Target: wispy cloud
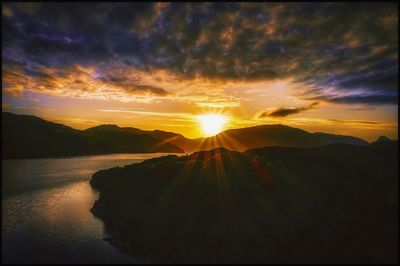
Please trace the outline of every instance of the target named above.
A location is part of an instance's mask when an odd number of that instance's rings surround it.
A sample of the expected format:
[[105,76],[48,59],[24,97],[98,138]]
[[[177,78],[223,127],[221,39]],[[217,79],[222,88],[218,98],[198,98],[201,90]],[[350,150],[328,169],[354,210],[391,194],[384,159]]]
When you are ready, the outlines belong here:
[[309,110],[313,108],[320,103],[318,102],[314,102],[304,107],[292,108],[277,108],[272,110],[261,112],[258,116],[258,118],[271,117],[285,117],[291,115],[296,114]]
[[375,125],[379,125],[383,123],[378,121],[358,120],[352,120],[334,119],[326,119],[326,121],[338,123],[347,123],[358,124]]
[[195,115],[191,113],[187,113],[181,112],[182,113],[170,112],[164,112],[146,111],[134,110],[114,109],[99,109],[98,111],[102,112],[115,113],[128,113],[141,115],[152,116],[171,117],[185,118],[188,119],[195,119]]
[[383,104],[398,105],[398,96],[396,95],[382,95],[376,94],[378,95],[360,95],[338,96],[322,96],[314,98],[312,99],[318,100],[322,100],[335,103],[352,104],[378,105]]

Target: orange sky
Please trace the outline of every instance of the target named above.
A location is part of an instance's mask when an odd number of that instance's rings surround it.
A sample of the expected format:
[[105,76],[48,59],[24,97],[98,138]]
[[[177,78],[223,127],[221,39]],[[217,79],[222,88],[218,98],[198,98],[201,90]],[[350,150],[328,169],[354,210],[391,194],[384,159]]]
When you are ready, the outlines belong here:
[[82,129],[102,124],[114,124],[150,130],[158,129],[180,133],[190,138],[205,136],[197,116],[212,113],[222,114],[228,118],[224,129],[278,123],[300,128],[313,132],[319,131],[338,134],[353,135],[371,141],[382,135],[398,139],[398,5],[394,3],[360,3],[349,6],[344,3],[227,3],[220,4],[208,3],[197,4],[153,3],[140,4],[130,3],[67,3],[56,5],[45,3],[2,3],[3,30],[2,71],[2,110],[22,114],[31,114]]
[[181,86],[186,88],[184,94],[180,91],[173,95],[163,97],[148,95],[144,95],[139,98],[121,95],[122,99],[98,99],[91,94],[71,96],[67,95],[62,91],[50,96],[42,92],[33,96],[29,100],[29,106],[15,106],[3,105],[3,110],[19,113],[31,113],[52,121],[66,124],[75,128],[83,129],[102,124],[116,124],[120,126],[133,127],[149,130],[158,129],[180,133],[189,138],[203,137],[204,134],[196,116],[206,114],[222,114],[228,117],[228,121],[224,128],[237,128],[256,125],[280,123],[314,132],[320,131],[338,134],[354,135],[372,141],[382,134],[397,139],[397,106],[384,106],[366,107],[361,105],[339,104],[320,101],[309,109],[284,117],[258,117],[261,112],[268,112],[278,107],[297,108],[307,107],[312,101],[305,101],[298,97],[299,87],[288,80],[246,82],[235,82],[195,80],[189,81],[183,81],[169,86],[177,88]]

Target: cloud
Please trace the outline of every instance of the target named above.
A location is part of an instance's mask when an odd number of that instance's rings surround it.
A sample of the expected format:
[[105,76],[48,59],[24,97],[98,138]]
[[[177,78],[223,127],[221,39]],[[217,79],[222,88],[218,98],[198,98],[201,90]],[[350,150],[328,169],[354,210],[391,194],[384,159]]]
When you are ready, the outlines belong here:
[[263,112],[258,115],[258,118],[273,117],[285,117],[291,115],[296,114],[309,110],[313,108],[320,103],[316,102],[314,102],[306,106],[298,108],[279,108],[268,111]]
[[322,100],[335,103],[348,104],[354,104],[375,105],[379,105],[383,104],[392,105],[398,105],[398,96],[396,95],[350,95],[346,96],[336,96],[332,97],[328,96],[322,96],[312,99],[318,100]]
[[148,118],[151,117],[162,117],[171,121],[187,122],[188,121],[197,121],[196,115],[191,113],[185,112],[164,112],[150,111],[119,109],[100,109],[96,111],[107,113],[119,113],[123,114],[124,113],[131,114],[134,116],[129,116],[125,118],[133,119],[137,118],[141,116],[144,116]]
[[382,123],[377,121],[360,120],[350,120],[334,119],[326,119],[327,121],[340,123],[344,123],[361,124],[374,125],[378,125]]
[[376,108],[369,106],[367,107],[360,107],[350,108],[347,110],[354,111],[366,111],[373,110]]
[[41,117],[45,119],[56,123],[59,123],[71,125],[81,125],[81,124],[85,125],[92,124],[92,125],[96,124],[100,124],[102,123],[101,121],[84,119],[82,118],[61,117],[43,116]]
[[2,82],[4,94],[19,98],[24,97],[25,93],[36,93],[54,96],[84,99],[113,100],[125,102],[135,102],[150,103],[162,101],[171,101],[188,103],[202,107],[211,107],[218,108],[239,106],[241,100],[224,92],[226,88],[238,82],[229,82],[200,78],[190,78],[167,71],[161,70],[144,70],[134,67],[120,67],[120,62],[113,62],[108,64],[92,65],[75,65],[67,67],[53,67],[33,66],[29,68],[19,64],[11,64],[3,66],[2,72],[3,76]]
[[[185,82],[198,79],[220,80],[233,82],[292,78],[303,85],[306,96],[318,96],[325,93],[326,87],[334,88],[336,95],[327,95],[335,101],[351,104],[364,100],[354,98],[340,99],[341,94],[357,92],[361,95],[369,94],[365,101],[371,104],[393,104],[384,97],[397,95],[398,81],[398,24],[397,3],[204,3],[197,4],[185,3],[42,3],[38,4],[18,3],[3,3],[2,25],[3,29],[3,64],[19,63],[24,69],[24,73],[32,83],[40,83],[45,79],[32,73],[33,68],[69,69],[70,76],[76,73],[75,66],[86,68],[95,68],[97,74],[103,77],[103,84],[113,88],[124,87],[121,91],[128,95],[135,94],[168,96],[171,89],[158,84],[141,84],[122,77],[107,77],[118,73],[129,73],[132,69],[149,74],[165,71]],[[86,93],[97,93],[99,89],[93,89],[89,83]],[[12,89],[6,87],[5,91],[17,91],[14,85]],[[58,81],[60,77],[52,73],[53,79]],[[32,88],[24,86],[24,91]]]
[[95,77],[96,80],[102,82],[106,86],[111,86],[118,87],[129,94],[133,94],[133,95],[137,94],[146,93],[154,95],[165,96],[169,94],[165,89],[150,85],[142,84],[138,73],[134,73],[137,75],[128,75],[126,70],[124,76],[120,73],[109,70],[106,74]]
[[136,72],[136,79],[129,79],[128,77],[120,78],[113,77],[110,71],[108,76],[97,76],[95,68],[77,65],[66,68],[55,68],[43,67],[32,70],[24,69],[20,67],[4,67],[2,72],[3,76],[2,82],[5,93],[17,97],[22,97],[25,91],[64,97],[98,99],[108,99],[126,101],[135,101],[142,97],[150,99],[155,99],[165,97],[169,93],[163,89],[150,85],[143,84],[141,80],[146,73]]
[[128,113],[142,115],[149,115],[158,116],[173,117],[186,118],[190,118],[194,119],[195,116],[191,113],[186,113],[182,112],[178,113],[174,112],[164,112],[148,111],[136,110],[116,109],[99,109],[98,111],[102,112],[115,113]]

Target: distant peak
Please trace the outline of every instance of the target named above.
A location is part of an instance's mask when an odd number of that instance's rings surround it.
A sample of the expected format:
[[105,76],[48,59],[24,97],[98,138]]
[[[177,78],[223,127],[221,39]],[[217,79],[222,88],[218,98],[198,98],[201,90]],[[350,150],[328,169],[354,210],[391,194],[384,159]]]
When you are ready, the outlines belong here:
[[389,138],[385,136],[379,136],[377,140],[375,141],[378,142],[390,142],[393,141]]
[[88,129],[119,129],[120,127],[114,124],[104,124],[106,125],[101,125],[90,128]]
[[119,126],[114,124],[104,124],[106,125],[101,125],[97,127],[103,127],[108,128],[106,127],[113,128],[119,128]]

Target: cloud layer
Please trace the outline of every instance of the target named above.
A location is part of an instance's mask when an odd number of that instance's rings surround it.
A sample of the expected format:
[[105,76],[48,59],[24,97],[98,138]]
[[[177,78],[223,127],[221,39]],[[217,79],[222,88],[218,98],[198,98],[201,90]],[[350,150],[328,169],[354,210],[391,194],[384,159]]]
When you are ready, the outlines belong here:
[[[236,100],[222,93],[222,89],[215,86],[215,82],[237,82],[291,78],[302,86],[298,96],[303,99],[328,101],[337,103],[378,105],[397,104],[398,73],[398,3],[198,3],[63,3],[3,3],[2,13],[3,45],[2,55],[3,91],[14,96],[21,95],[26,90],[50,94],[77,97],[112,98],[124,100],[140,99],[145,96],[190,99],[198,99],[206,104],[216,97],[218,103],[238,104]],[[205,83],[214,83],[201,93],[202,89],[189,91],[178,84],[192,85],[200,79]]]

